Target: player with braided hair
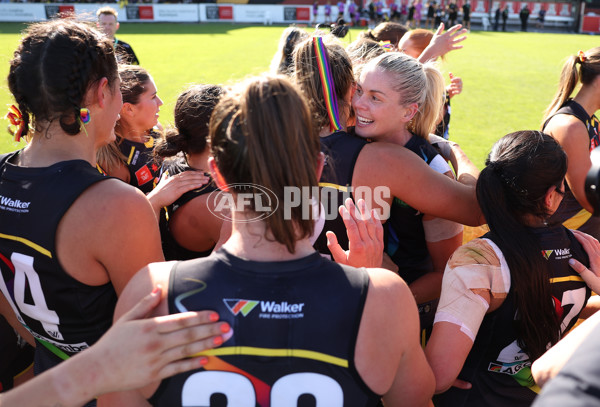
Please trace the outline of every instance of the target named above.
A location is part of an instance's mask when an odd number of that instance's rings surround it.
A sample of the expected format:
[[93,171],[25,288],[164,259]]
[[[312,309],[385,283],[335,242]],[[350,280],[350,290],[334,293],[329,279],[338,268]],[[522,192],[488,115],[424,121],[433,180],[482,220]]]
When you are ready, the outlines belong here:
[[116,57],[111,42],[87,25],[73,20],[57,20],[30,25],[10,62],[8,84],[16,102],[9,111],[15,138],[25,137],[29,143],[22,150],[0,156],[0,305],[4,304],[30,332],[36,341],[35,370],[39,373],[88,348],[110,327],[117,297],[134,272],[150,262],[162,260],[159,232],[151,205],[140,191],[118,180],[105,177],[95,169],[97,148],[114,140],[114,127],[122,106]]

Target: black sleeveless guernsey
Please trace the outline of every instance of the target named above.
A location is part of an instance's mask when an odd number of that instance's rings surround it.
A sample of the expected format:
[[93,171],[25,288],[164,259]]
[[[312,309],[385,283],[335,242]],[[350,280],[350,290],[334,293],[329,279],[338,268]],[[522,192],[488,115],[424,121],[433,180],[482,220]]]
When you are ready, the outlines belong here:
[[[577,229],[589,234],[600,240],[600,217],[594,217],[586,210],[581,206],[566,183],[565,184],[565,195],[557,210],[549,220],[549,224],[559,223],[563,223],[566,228],[573,229]],[[586,127],[589,138],[589,148],[590,152],[600,144],[600,138],[599,133],[600,123],[595,115],[589,116],[583,107],[572,99],[566,102],[559,110],[544,123],[544,130],[552,117],[559,114],[572,115],[581,121]]]
[[222,320],[227,321],[233,329],[233,337],[220,347],[204,352],[210,361],[202,368],[164,380],[150,400],[154,406],[252,406],[271,407],[319,405],[331,407],[354,406],[375,406],[380,398],[365,385],[354,367],[355,345],[369,282],[366,270],[347,267],[332,262],[315,253],[297,260],[276,262],[245,261],[221,249],[206,258],[176,263],[171,272],[168,299],[170,313],[209,309],[218,312]]
[[119,138],[117,145],[121,152],[126,157],[126,165],[130,175],[130,184],[139,189],[146,194],[152,191],[158,181],[157,179],[160,169],[160,164],[154,161],[153,152],[158,136],[155,132],[151,131],[150,137],[146,143],[136,142],[123,138]]
[[[463,390],[453,387],[446,392],[434,398],[436,407],[478,407],[482,406],[495,407],[518,407],[531,405],[539,390],[532,378],[530,367],[533,362],[518,344],[514,321],[516,308],[512,283],[507,296],[499,309],[485,315],[472,348],[458,377],[472,384],[471,390]],[[541,254],[547,261],[552,294],[556,311],[561,322],[561,335],[574,326],[591,293],[589,289],[578,273],[568,265],[569,258],[575,258],[588,267],[590,259],[572,233],[561,225],[551,227],[530,229],[540,241]],[[481,237],[495,241],[492,232]]]
[[330,252],[327,246],[326,231],[334,231],[339,243],[344,250],[348,250],[348,240],[345,226],[342,219],[337,210],[339,206],[344,204],[345,198],[352,197],[352,178],[356,161],[362,149],[369,142],[357,136],[343,131],[339,131],[321,139],[321,150],[325,155],[325,163],[319,184],[321,196],[321,203],[325,206],[326,215],[324,228],[314,244],[315,249],[322,254],[330,256]]
[[107,179],[86,161],[80,160],[66,161],[40,168],[15,166],[9,162],[18,152],[0,156],[0,267],[1,271],[0,288],[10,303],[20,321],[36,339],[35,369],[36,374],[48,369],[94,344],[110,328],[117,296],[111,283],[98,286],[90,286],[82,283],[69,276],[62,268],[56,253],[56,231],[61,219],[77,198],[91,185]]

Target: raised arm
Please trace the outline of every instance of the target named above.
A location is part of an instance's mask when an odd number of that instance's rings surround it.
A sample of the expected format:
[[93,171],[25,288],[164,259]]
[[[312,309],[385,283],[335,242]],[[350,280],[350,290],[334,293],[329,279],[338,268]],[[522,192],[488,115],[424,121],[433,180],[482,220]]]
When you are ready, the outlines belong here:
[[441,23],[429,44],[421,54],[418,59],[420,62],[424,63],[431,60],[434,60],[453,50],[461,49],[464,46],[459,44],[467,38],[466,33],[469,32],[465,29],[461,29],[462,25],[455,25],[443,33],[444,29],[444,23]]

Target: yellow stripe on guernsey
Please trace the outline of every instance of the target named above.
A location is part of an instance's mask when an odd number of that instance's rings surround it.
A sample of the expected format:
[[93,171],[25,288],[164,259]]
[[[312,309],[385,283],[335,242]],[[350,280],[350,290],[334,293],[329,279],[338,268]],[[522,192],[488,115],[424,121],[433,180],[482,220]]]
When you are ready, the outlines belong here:
[[563,222],[563,226],[569,229],[578,229],[584,224],[591,218],[592,214],[585,209],[582,209],[576,214],[570,218]]
[[531,386],[529,386],[529,389],[536,393],[537,394],[539,394],[541,392],[541,388],[536,384],[535,384]]
[[348,361],[344,359],[313,351],[298,349],[275,349],[240,346],[234,347],[224,347],[212,349],[198,353],[193,356],[216,356],[239,355],[257,356],[278,357],[293,357],[309,359],[320,361],[346,368],[348,367]]
[[131,164],[131,163],[133,156],[133,155],[135,151],[135,147],[132,146],[130,152],[127,162],[127,164]]
[[0,233],[0,238],[6,239],[9,240],[17,241],[26,245],[32,248],[42,254],[50,258],[52,258],[51,252],[48,250],[34,243],[27,239],[21,237],[10,235],[8,235]]
[[550,283],[559,283],[563,282],[572,281],[582,282],[584,281],[580,276],[576,276],[572,275],[574,276],[569,276],[553,278],[550,279]]
[[324,182],[320,182],[319,185],[321,187],[327,187],[332,188],[345,192],[349,192],[351,188],[351,187],[339,185],[337,184],[328,183]]

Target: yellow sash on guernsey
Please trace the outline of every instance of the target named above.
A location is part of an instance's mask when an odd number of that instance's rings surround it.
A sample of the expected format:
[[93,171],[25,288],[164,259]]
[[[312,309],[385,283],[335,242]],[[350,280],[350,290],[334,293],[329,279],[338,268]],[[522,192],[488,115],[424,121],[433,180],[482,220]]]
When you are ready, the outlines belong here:
[[563,226],[569,229],[574,229],[574,230],[578,229],[589,220],[592,214],[585,209],[581,209],[577,214],[563,222]]

